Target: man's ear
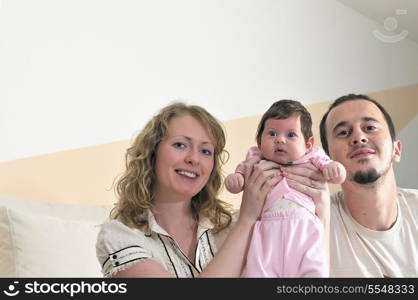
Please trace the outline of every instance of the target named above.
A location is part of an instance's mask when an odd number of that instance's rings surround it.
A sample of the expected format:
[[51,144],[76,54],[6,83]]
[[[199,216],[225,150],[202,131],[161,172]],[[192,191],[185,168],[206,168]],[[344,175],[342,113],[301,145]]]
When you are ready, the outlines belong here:
[[310,137],[306,143],[306,147],[307,149],[306,153],[308,153],[312,150],[314,143],[314,137],[312,137],[314,136]]
[[393,151],[393,155],[392,162],[396,162],[397,163],[401,161],[402,143],[400,140],[396,140],[394,143]]

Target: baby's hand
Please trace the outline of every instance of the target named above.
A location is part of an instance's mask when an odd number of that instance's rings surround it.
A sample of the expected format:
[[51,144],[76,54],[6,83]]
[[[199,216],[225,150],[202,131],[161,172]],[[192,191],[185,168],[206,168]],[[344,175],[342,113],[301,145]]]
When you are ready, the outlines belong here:
[[243,190],[244,184],[244,177],[242,174],[238,173],[234,173],[227,176],[225,180],[225,185],[228,191],[235,194],[240,192]]
[[326,165],[322,168],[322,172],[327,182],[335,184],[341,184],[345,181],[346,175],[346,171],[344,167],[341,163],[334,161],[332,161]]

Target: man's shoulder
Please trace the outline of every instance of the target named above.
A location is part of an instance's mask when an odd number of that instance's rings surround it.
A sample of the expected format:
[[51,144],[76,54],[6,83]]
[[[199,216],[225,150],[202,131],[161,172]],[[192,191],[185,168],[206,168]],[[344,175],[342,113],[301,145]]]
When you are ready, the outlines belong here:
[[337,205],[341,204],[341,203],[343,199],[343,195],[344,195],[342,191],[338,191],[334,193],[331,196],[331,205]]
[[[412,189],[397,187],[397,189],[398,193],[402,194],[407,200],[412,199],[412,201],[418,201],[418,189]],[[340,204],[343,201],[344,195],[342,191],[337,191],[331,195],[331,204],[336,205],[336,204]]]
[[337,191],[331,195],[331,203],[330,207],[331,215],[332,222],[336,223],[338,221],[334,220],[337,219],[335,218],[342,219],[345,212],[344,204],[343,203],[344,195],[342,191]]
[[418,205],[418,190],[416,189],[410,189],[402,188],[398,187],[397,189],[399,194],[403,195],[403,196],[408,202],[409,203],[413,203],[414,205]]
[[413,189],[405,188],[397,187],[398,191],[406,196],[408,196],[413,198],[415,198],[413,197],[418,198],[418,189]]

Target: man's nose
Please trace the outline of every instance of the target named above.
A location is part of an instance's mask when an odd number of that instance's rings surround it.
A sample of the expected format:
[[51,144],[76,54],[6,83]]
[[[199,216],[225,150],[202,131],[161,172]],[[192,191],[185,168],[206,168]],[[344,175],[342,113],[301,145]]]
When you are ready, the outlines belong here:
[[368,142],[368,138],[366,134],[361,130],[360,129],[356,129],[355,131],[354,129],[351,138],[351,145],[355,146],[356,145],[360,144],[364,144]]

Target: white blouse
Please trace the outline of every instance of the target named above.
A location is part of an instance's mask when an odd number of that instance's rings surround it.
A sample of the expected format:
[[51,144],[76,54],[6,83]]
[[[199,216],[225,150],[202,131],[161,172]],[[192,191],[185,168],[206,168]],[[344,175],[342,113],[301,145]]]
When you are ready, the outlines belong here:
[[[218,233],[213,233],[213,225],[208,219],[204,219],[199,222],[197,232],[197,246],[195,252],[195,259],[192,263],[182,251],[174,239],[162,228],[157,223],[151,211],[149,211],[148,218],[149,226],[149,230],[145,232],[138,229],[128,227],[122,223],[116,220],[110,220],[102,224],[98,237],[96,245],[96,251],[99,262],[102,267],[102,272],[105,277],[111,277],[116,273],[127,268],[133,264],[148,259],[153,259],[158,263],[168,272],[179,278],[185,278],[196,277],[210,262],[230,231],[232,227],[231,225]],[[235,214],[233,220],[237,219]]]

